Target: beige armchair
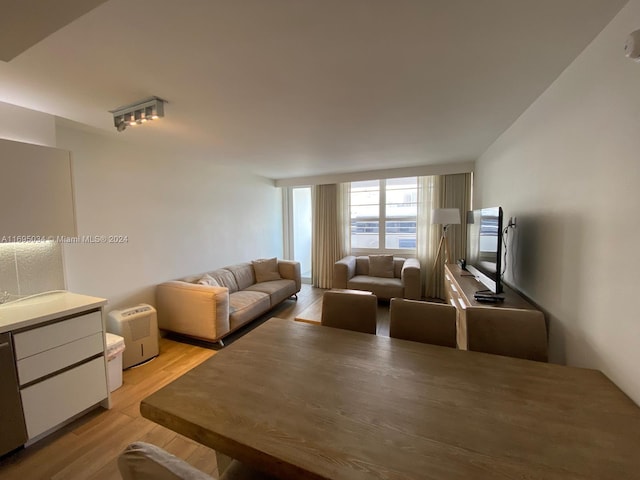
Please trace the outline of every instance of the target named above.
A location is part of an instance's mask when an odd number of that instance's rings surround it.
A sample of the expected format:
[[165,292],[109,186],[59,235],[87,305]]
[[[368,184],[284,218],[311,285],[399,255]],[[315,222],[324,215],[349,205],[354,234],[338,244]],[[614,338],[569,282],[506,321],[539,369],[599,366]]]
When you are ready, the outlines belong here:
[[376,296],[368,292],[352,291],[330,291],[324,292],[322,307],[321,325],[366,333],[376,334],[377,320],[377,300]]
[[348,256],[334,263],[333,280],[333,288],[369,291],[376,295],[379,299],[389,300],[394,297],[418,300],[422,297],[420,262],[415,258],[404,259],[390,255],[372,255],[368,256]]
[[393,298],[390,303],[390,328],[389,333],[390,337],[456,348],[456,310],[452,305]]

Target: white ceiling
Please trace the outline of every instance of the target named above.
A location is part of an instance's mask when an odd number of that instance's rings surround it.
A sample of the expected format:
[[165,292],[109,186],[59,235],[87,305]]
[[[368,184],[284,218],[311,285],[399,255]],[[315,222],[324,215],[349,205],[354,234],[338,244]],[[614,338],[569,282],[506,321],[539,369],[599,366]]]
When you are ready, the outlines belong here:
[[[555,79],[621,9],[625,0],[109,0],[32,46],[33,40],[18,42],[12,51],[28,48],[8,62],[0,62],[0,101],[38,110],[108,131],[136,142],[149,142],[180,155],[195,155],[220,164],[241,166],[272,179],[470,161],[475,160]],[[116,133],[109,110],[154,95],[167,99],[164,119]],[[21,7],[53,9],[50,0],[1,1],[5,22],[20,18],[28,33],[28,19],[43,15],[4,15]],[[64,0],[57,7],[70,9],[69,20],[83,13],[78,1]]]

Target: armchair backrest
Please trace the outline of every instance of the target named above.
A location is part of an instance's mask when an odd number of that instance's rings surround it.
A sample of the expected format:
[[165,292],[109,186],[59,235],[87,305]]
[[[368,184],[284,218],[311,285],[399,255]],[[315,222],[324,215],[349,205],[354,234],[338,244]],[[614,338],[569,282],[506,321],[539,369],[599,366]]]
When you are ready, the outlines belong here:
[[[355,275],[369,275],[369,256],[356,256]],[[394,257],[393,261],[394,277],[397,278],[401,278],[402,270],[405,260],[405,258],[399,257]]]

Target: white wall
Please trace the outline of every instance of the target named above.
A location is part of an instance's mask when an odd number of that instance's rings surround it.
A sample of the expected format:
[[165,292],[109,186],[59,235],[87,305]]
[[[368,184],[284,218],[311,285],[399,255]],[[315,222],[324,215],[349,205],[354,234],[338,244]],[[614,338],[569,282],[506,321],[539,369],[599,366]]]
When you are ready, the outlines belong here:
[[142,302],[154,304],[155,285],[163,281],[261,257],[283,256],[281,191],[270,180],[216,165],[214,161],[172,156],[161,151],[140,147],[126,140],[127,132],[119,134],[96,133],[70,126],[66,122],[57,126],[58,147],[72,150],[78,230],[78,235],[126,235],[127,242],[117,244],[99,243],[66,244],[64,248],[68,289],[77,292],[109,298],[108,309],[125,307]]
[[503,206],[506,217],[517,216],[517,226],[513,233],[507,280],[539,304],[550,316],[550,355],[552,361],[601,370],[640,405],[640,347],[640,318],[637,314],[640,229],[640,65],[624,57],[623,46],[627,35],[640,27],[640,0],[632,0],[538,100],[507,130],[477,162],[474,199],[476,207]]
[[56,147],[55,120],[54,116],[44,113],[20,107],[2,102],[0,102],[0,138],[28,143]]

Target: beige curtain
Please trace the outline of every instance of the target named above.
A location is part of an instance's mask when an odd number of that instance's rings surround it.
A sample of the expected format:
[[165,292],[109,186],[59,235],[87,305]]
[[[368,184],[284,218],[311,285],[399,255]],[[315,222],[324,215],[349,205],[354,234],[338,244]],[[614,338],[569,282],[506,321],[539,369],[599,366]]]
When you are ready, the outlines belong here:
[[338,185],[332,184],[330,185],[317,185],[312,187],[312,285],[321,288],[331,288],[332,284],[333,264],[343,256],[343,227],[340,221],[343,215],[339,208],[343,202],[339,202]]
[[351,233],[350,229],[351,225],[350,199],[351,187],[351,183],[342,183],[337,186],[338,208],[338,223],[340,236],[339,237],[340,250],[341,250],[340,258],[349,255],[351,251]]
[[[438,176],[434,182],[432,208],[458,208],[460,212],[461,224],[449,226],[447,230],[447,238],[450,251],[451,262],[456,262],[457,260],[466,256],[466,241],[467,233],[466,216],[471,207],[471,195],[472,173]],[[429,247],[431,256],[426,273],[428,281],[425,297],[444,299],[444,264],[443,260],[444,250],[441,254],[441,258],[435,266],[435,273],[433,272],[436,253],[442,232],[442,226],[434,226]]]
[[418,177],[418,211],[416,241],[416,255],[420,263],[420,273],[422,282],[423,296],[427,298],[428,294],[427,288],[432,266],[435,258],[438,245],[439,236],[438,229],[431,225],[431,213],[434,203],[438,196],[440,177],[431,176],[429,177]]
[[427,298],[433,295],[429,292],[433,268],[441,232],[438,225],[431,225],[432,213],[433,208],[441,208],[441,193],[443,186],[443,177],[439,176],[429,176],[427,177],[419,177],[418,182],[418,206],[417,229],[417,256],[420,261],[423,291],[423,296]]
[[471,195],[472,173],[464,173],[466,174],[446,175],[444,178],[444,208],[459,208],[461,216],[461,225],[453,225],[448,228],[447,234],[451,255],[451,261],[455,263],[458,259],[466,257],[467,226],[466,219],[467,213],[471,208]]

